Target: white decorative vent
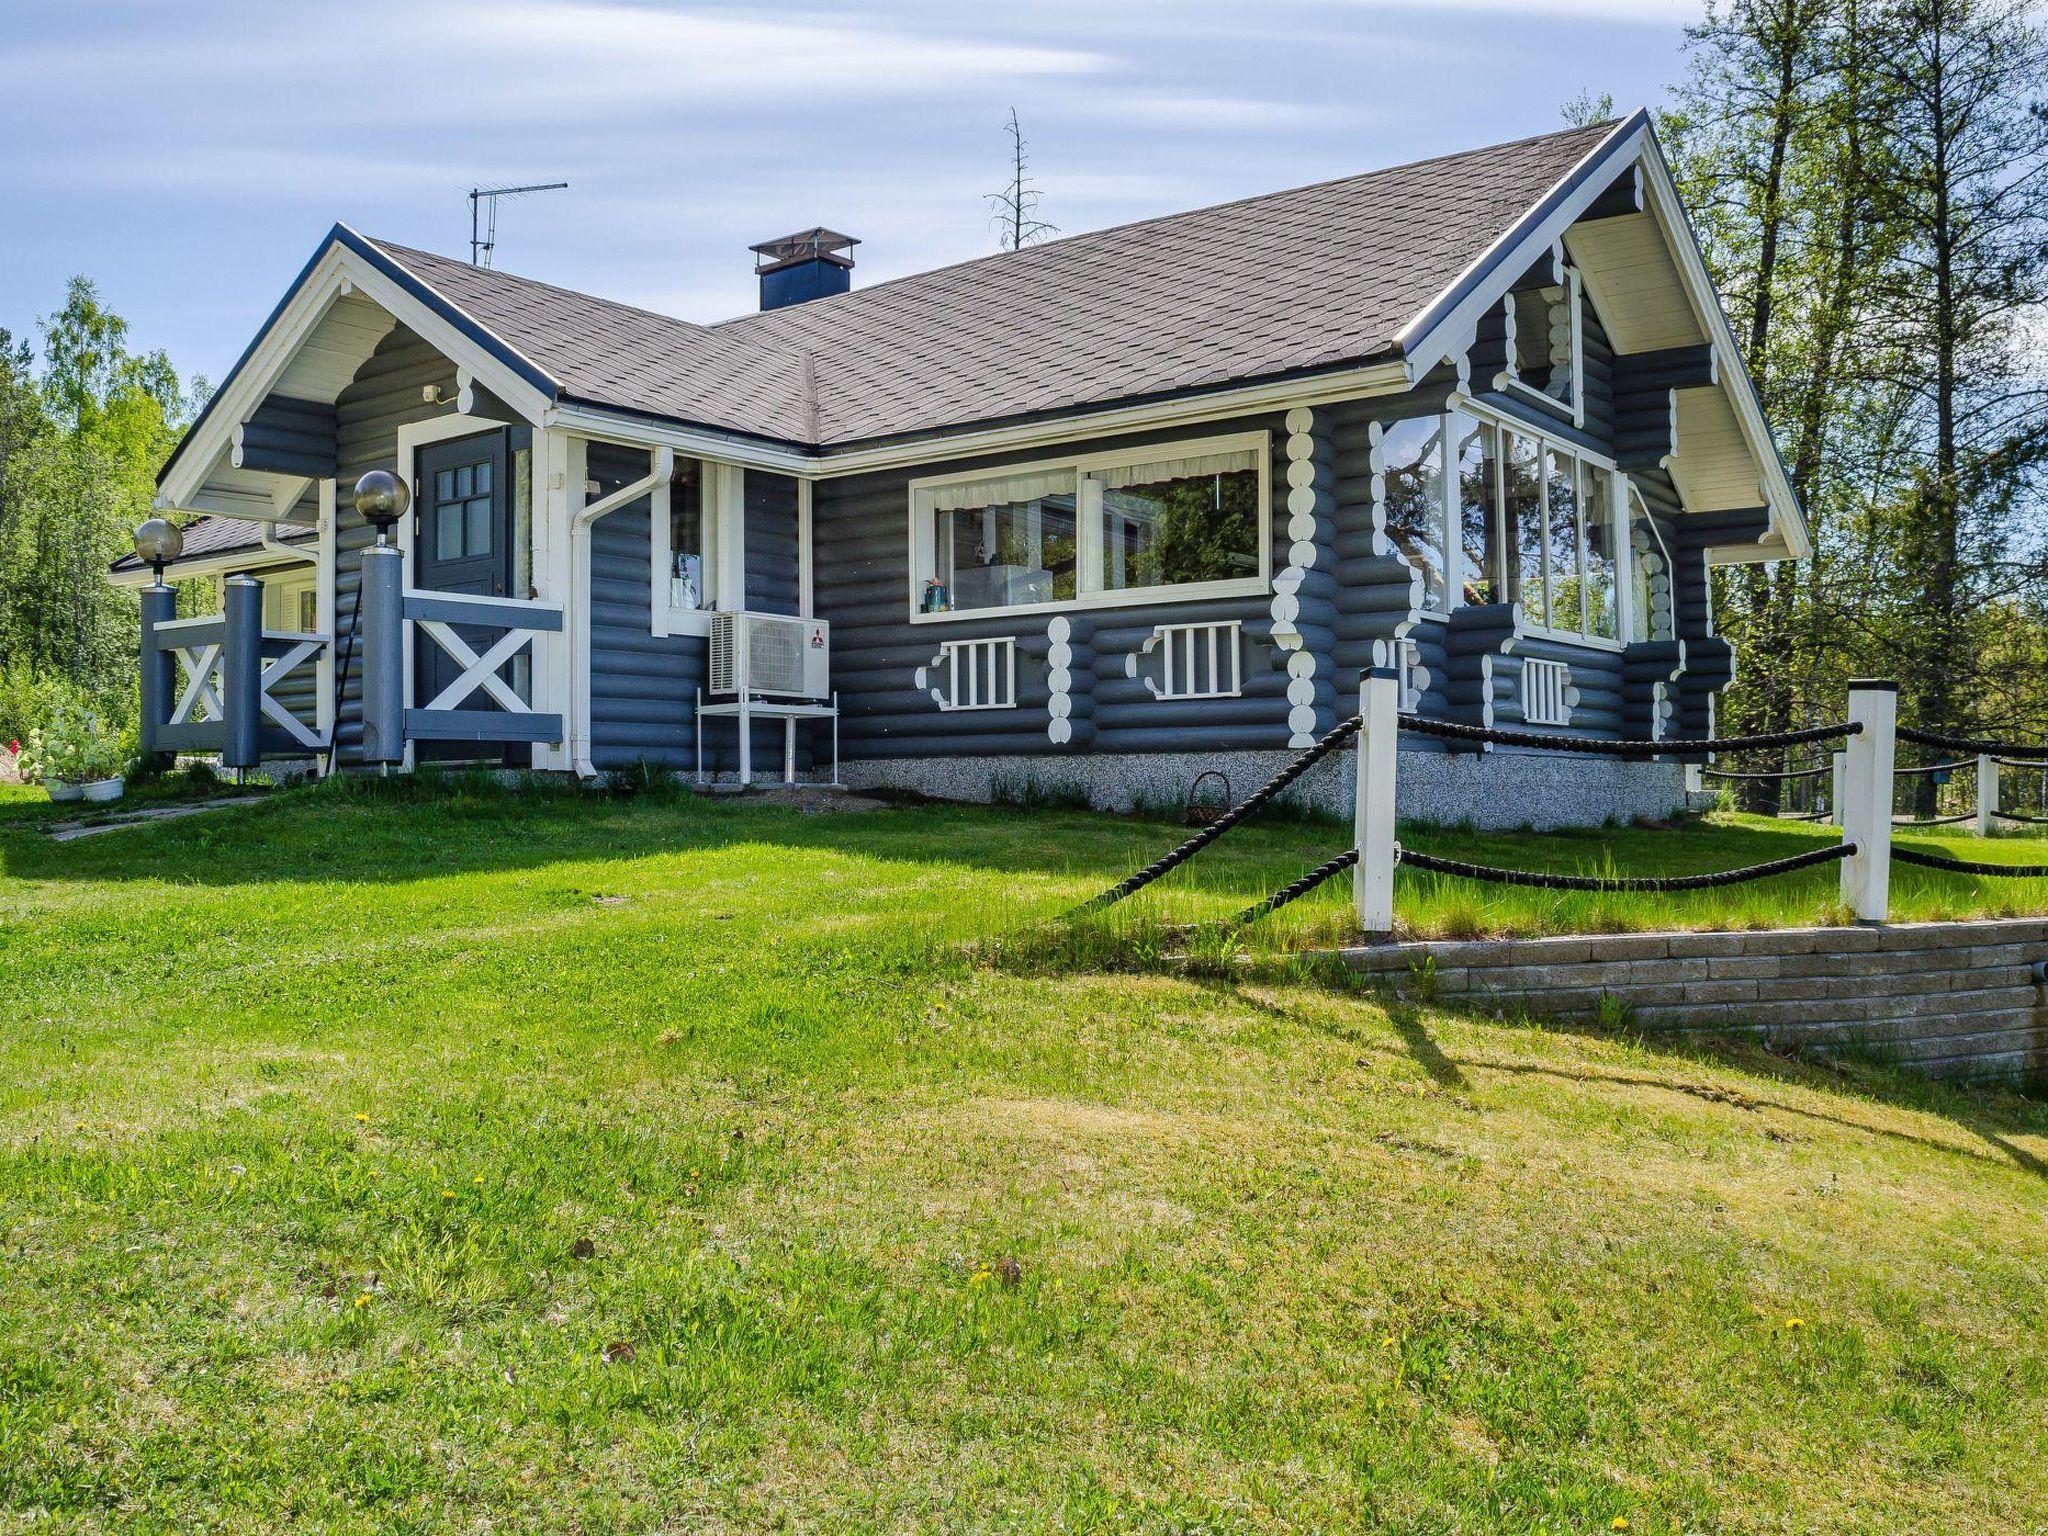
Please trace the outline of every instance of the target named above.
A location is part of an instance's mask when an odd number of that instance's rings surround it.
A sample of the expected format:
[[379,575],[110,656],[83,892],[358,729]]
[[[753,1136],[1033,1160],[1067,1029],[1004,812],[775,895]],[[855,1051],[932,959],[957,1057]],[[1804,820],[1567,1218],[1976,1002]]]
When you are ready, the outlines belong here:
[[1533,725],[1566,726],[1570,724],[1571,708],[1575,698],[1569,665],[1561,662],[1530,658],[1523,661],[1521,684],[1524,722]]
[[1007,709],[1015,707],[1016,652],[1014,638],[1000,637],[943,642],[935,662],[939,686],[931,690],[944,711]]
[[744,688],[750,694],[822,698],[829,690],[829,627],[821,621],[777,615],[734,612],[712,614],[710,627],[708,691],[714,695],[735,695]]
[[1239,621],[1158,625],[1141,650],[1160,652],[1162,677],[1157,684],[1146,678],[1146,685],[1159,699],[1172,700],[1236,697],[1242,693],[1242,666]]

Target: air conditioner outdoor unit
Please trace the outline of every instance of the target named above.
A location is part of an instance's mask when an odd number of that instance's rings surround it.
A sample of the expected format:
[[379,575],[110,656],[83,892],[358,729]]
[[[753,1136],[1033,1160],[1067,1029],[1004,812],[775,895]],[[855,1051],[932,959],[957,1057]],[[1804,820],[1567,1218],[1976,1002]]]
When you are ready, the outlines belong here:
[[737,695],[744,689],[749,695],[823,699],[829,695],[829,624],[818,620],[749,612],[715,612],[710,619],[708,692],[713,695]]

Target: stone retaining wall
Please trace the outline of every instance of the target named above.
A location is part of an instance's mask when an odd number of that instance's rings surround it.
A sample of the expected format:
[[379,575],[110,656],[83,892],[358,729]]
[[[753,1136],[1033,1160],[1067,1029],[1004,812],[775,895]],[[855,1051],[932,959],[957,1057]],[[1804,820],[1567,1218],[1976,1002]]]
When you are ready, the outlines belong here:
[[2035,968],[2048,959],[2048,918],[1722,933],[1661,933],[1468,942],[1435,941],[1372,946],[1344,951],[1352,966],[1385,978],[1401,996],[1572,1021],[1627,1021],[1646,1029],[1758,1035],[1778,1046],[1872,1050],[1937,1076],[2016,1081],[2048,1070],[2048,1007]]

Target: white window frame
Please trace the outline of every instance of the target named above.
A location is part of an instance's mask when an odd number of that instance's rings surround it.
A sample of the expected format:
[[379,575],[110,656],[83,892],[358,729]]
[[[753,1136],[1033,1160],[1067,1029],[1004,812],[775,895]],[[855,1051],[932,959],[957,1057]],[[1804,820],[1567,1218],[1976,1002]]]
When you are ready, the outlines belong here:
[[[912,624],[945,623],[1020,615],[1263,595],[1272,589],[1272,540],[1271,433],[1257,431],[1196,439],[1172,441],[1068,457],[1024,461],[959,473],[913,478],[907,486],[909,558],[906,597],[909,619]],[[1145,464],[1179,458],[1238,452],[1250,452],[1258,477],[1258,572],[1257,576],[1114,590],[1099,587],[1103,548],[1098,496],[1089,495],[1089,470]],[[920,594],[936,570],[935,516],[924,507],[924,493],[935,489],[1024,474],[1042,474],[1070,470],[1075,476],[1077,595],[1072,598],[1025,604],[927,613],[920,611]]]
[[[942,641],[937,664],[946,680],[941,712],[965,712],[1016,709],[1016,647],[1014,637],[1003,636]],[[1001,695],[997,698],[982,698],[982,685],[985,679],[998,685],[993,691]],[[967,701],[962,702],[962,677],[968,682]]]
[[[1242,697],[1242,671],[1241,624],[1240,620],[1191,622],[1155,626],[1153,639],[1162,661],[1161,681],[1154,696],[1161,700],[1191,700]],[[1187,686],[1205,667],[1211,687],[1197,690]],[[1227,675],[1228,686],[1221,686]]]
[[[320,577],[316,566],[310,565],[259,569],[251,571],[264,583],[265,614],[262,627],[268,632],[317,634],[322,632],[319,620],[320,596]],[[269,610],[273,597],[281,602],[288,597],[292,600],[293,613],[289,623],[271,624]],[[309,595],[314,598],[314,618],[311,626],[298,623],[296,611],[301,599]]]
[[[1545,522],[1542,550],[1542,576],[1547,600],[1550,584],[1550,560],[1548,475],[1553,454],[1575,460],[1577,543],[1581,576],[1586,571],[1586,475],[1603,474],[1609,478],[1608,510],[1614,542],[1616,636],[1611,638],[1590,633],[1587,605],[1581,601],[1581,629],[1569,630],[1531,621],[1517,599],[1517,632],[1597,649],[1620,651],[1628,641],[1627,589],[1633,578],[1632,555],[1627,543],[1627,498],[1632,488],[1628,477],[1611,458],[1556,437],[1523,419],[1455,395],[1448,408],[1536,443],[1538,450],[1539,496]],[[1490,513],[1494,524],[1494,542],[1505,560],[1512,557],[1505,520],[1505,495],[1508,454],[1496,449]],[[1448,566],[1462,580],[1462,539]],[[1448,427],[1445,433],[1447,454],[1452,451]]]
[[[711,613],[744,608],[744,471],[740,466],[698,459],[703,502],[703,605],[693,609],[673,606],[670,601],[670,575],[673,553],[670,523],[672,489],[668,483],[657,486],[650,494],[650,631],[657,636],[708,636]],[[738,602],[727,601],[730,593],[742,594]]]
[[[1532,403],[1569,418],[1575,427],[1583,428],[1585,419],[1583,308],[1581,274],[1575,266],[1565,266],[1562,283],[1551,286],[1564,288],[1570,325],[1570,361],[1571,395],[1568,401],[1546,393],[1523,380],[1512,345],[1498,385],[1516,399]],[[1516,296],[1511,292],[1502,302],[1512,305]],[[1519,344],[1519,332],[1514,341]]]

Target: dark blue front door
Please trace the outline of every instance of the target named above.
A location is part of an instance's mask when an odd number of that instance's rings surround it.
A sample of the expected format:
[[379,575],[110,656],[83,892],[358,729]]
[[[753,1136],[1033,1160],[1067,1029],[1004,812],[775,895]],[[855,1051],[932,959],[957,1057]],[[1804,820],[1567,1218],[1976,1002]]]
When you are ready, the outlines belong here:
[[[503,429],[422,447],[415,457],[419,510],[414,547],[414,585],[424,590],[486,596],[508,596],[512,567],[508,435]],[[415,704],[422,708],[460,675],[461,667],[423,633],[415,637]],[[499,748],[474,744],[420,742],[416,755],[443,758],[498,757]],[[498,637],[498,631],[457,627],[456,632],[479,654]],[[495,709],[487,694],[475,693],[458,705],[465,709]]]

